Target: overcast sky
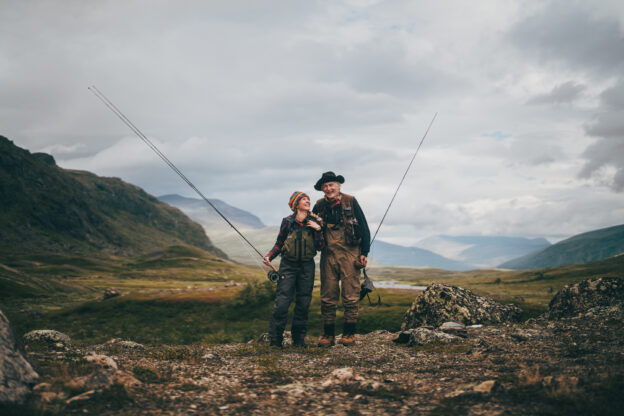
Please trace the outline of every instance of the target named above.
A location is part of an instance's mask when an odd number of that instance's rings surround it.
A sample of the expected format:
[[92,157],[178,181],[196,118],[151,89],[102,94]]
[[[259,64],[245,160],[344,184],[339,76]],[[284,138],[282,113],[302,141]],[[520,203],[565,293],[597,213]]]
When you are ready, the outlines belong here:
[[385,222],[379,238],[406,245],[435,234],[545,237],[553,241],[581,232],[624,223],[624,2],[618,1],[304,1],[20,1],[0,0],[0,132],[24,149],[52,153],[60,166],[124,179],[155,195],[170,194],[195,195],[161,160],[86,89],[94,83],[207,195],[250,211],[272,226],[288,213],[287,201],[294,189],[309,193],[313,200],[322,196],[312,187],[323,171],[331,170],[346,177],[343,191],[356,195],[374,231],[432,116],[439,114]]

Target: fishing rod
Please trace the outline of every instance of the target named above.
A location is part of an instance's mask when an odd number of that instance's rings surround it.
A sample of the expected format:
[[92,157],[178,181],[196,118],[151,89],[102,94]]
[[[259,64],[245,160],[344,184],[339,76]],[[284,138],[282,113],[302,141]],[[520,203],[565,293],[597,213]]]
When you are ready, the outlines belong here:
[[[404,173],[402,178],[398,185],[374,234],[369,247],[372,247],[376,237],[397,195],[399,190],[405,179],[428,133],[436,118],[438,113],[436,112],[433,117],[426,130],[407,168]],[[366,271],[366,267],[363,267],[364,281],[361,286],[360,299],[361,300],[366,296],[371,304],[370,298],[368,294],[375,288],[372,282],[369,278]],[[380,304],[381,300],[378,294],[378,304]]]
[[[91,86],[87,88],[99,99],[150,148],[190,187],[208,204],[214,209],[229,226],[233,228],[244,241],[264,260],[264,255],[251,243],[225,215],[206,197],[203,194],[150,140],[126,117],[124,113],[120,110],[95,86]],[[272,270],[268,272],[268,279],[274,282],[280,278],[278,271],[272,264],[269,264]]]
[[419,151],[432,125],[436,118],[438,113],[436,112],[433,117],[420,142],[400,182],[397,187],[391,200],[387,207],[385,212],[379,224],[371,241],[370,246],[372,246],[379,231],[394,201],[403,182],[413,163],[415,158]]

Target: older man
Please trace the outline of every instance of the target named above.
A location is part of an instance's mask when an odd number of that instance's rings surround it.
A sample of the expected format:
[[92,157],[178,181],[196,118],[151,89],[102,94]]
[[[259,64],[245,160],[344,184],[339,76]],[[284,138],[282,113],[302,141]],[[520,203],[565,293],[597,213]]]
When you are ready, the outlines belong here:
[[315,185],[315,189],[323,192],[325,196],[316,202],[313,211],[323,219],[323,227],[325,239],[325,246],[321,253],[321,308],[324,325],[324,334],[317,345],[324,347],[335,345],[335,327],[336,311],[340,293],[340,282],[342,282],[342,299],[344,310],[344,326],[342,338],[338,342],[346,346],[355,344],[355,337],[360,289],[360,269],[366,266],[368,253],[370,249],[370,233],[366,219],[356,199],[352,196],[341,192],[341,185],[344,181],[344,177],[330,172],[324,172]]

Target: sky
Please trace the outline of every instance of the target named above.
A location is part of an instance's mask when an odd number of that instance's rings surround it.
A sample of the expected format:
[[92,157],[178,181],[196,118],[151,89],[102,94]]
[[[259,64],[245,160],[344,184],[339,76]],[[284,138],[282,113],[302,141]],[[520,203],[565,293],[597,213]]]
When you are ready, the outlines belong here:
[[88,170],[102,176],[122,178],[157,196],[165,194],[196,195],[86,88],[95,84],[208,197],[220,199],[257,215],[269,226],[290,213],[286,203],[294,190],[308,193],[313,201],[323,195],[312,187],[323,172],[330,170],[345,177],[343,191],[357,197],[373,231],[377,226],[433,115],[438,115],[378,235],[383,240],[407,246],[432,235],[463,235],[544,237],[553,242],[583,232],[624,223],[624,3],[620,1],[516,1],[512,0],[456,1],[184,1],[132,0],[84,1],[0,1],[0,133],[29,151],[51,153],[62,168]]

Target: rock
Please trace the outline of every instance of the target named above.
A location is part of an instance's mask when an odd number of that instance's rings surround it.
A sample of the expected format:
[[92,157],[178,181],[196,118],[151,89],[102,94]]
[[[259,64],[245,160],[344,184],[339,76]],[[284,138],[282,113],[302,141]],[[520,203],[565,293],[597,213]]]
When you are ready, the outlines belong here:
[[423,293],[419,295],[405,315],[401,329],[405,330],[426,325],[438,326],[447,321],[459,322],[465,325],[495,323],[518,321],[521,311],[518,307],[511,305],[503,305],[490,299],[474,294],[471,291],[450,285],[436,283],[432,283]]
[[0,402],[23,403],[31,391],[31,386],[35,384],[39,376],[17,348],[16,340],[10,327],[9,322],[5,316],[0,310]]
[[331,372],[327,378],[321,385],[324,388],[328,388],[337,385],[341,385],[352,384],[358,382],[364,381],[364,378],[356,374],[352,368],[347,367],[337,369]]
[[488,380],[479,384],[473,388],[473,391],[479,393],[486,394],[490,394],[500,386],[500,385],[497,380]]
[[33,330],[24,335],[24,341],[27,346],[30,344],[42,344],[51,349],[64,350],[72,346],[70,337],[63,333],[53,330]]
[[121,293],[118,289],[114,288],[107,288],[104,293],[103,298],[104,300],[119,296],[121,295]]
[[202,356],[202,359],[208,361],[220,361],[222,360],[221,356],[215,353],[208,352]]
[[[545,313],[545,317],[550,320],[555,320],[563,318],[574,317],[586,313],[591,309],[597,307],[611,307],[615,308],[615,312],[624,310],[624,279],[613,277],[600,277],[586,280],[578,283],[567,285],[556,294],[550,302],[548,311]],[[599,311],[601,310],[594,310],[594,314]]]
[[467,335],[466,327],[462,324],[455,322],[449,321],[442,324],[439,328],[440,331],[453,335],[465,338]]
[[145,349],[144,345],[128,340],[123,340],[119,338],[113,338],[105,343],[105,345],[111,345],[118,346],[123,348],[132,349],[137,349],[141,350]]
[[111,358],[104,355],[93,354],[85,357],[85,361],[90,364],[92,371],[91,373],[85,376],[77,377],[68,381],[67,385],[76,388],[82,388],[97,391],[102,391],[108,389],[115,381],[115,377],[118,371],[118,367],[115,361]]
[[422,328],[417,328],[411,331],[410,340],[409,338],[408,345],[411,346],[420,346],[434,343],[438,343],[447,344],[456,342],[461,341],[461,338],[453,335],[448,334],[444,332],[421,327]]
[[137,379],[130,373],[126,371],[117,371],[114,376],[113,381],[116,384],[122,385],[128,390],[132,390],[130,389],[136,388],[142,385],[142,382]]
[[[290,331],[285,331],[284,334],[283,345],[285,346],[292,345],[292,336]],[[263,344],[267,344],[270,342],[270,338],[268,333],[264,333],[258,337],[257,342],[258,343]]]

